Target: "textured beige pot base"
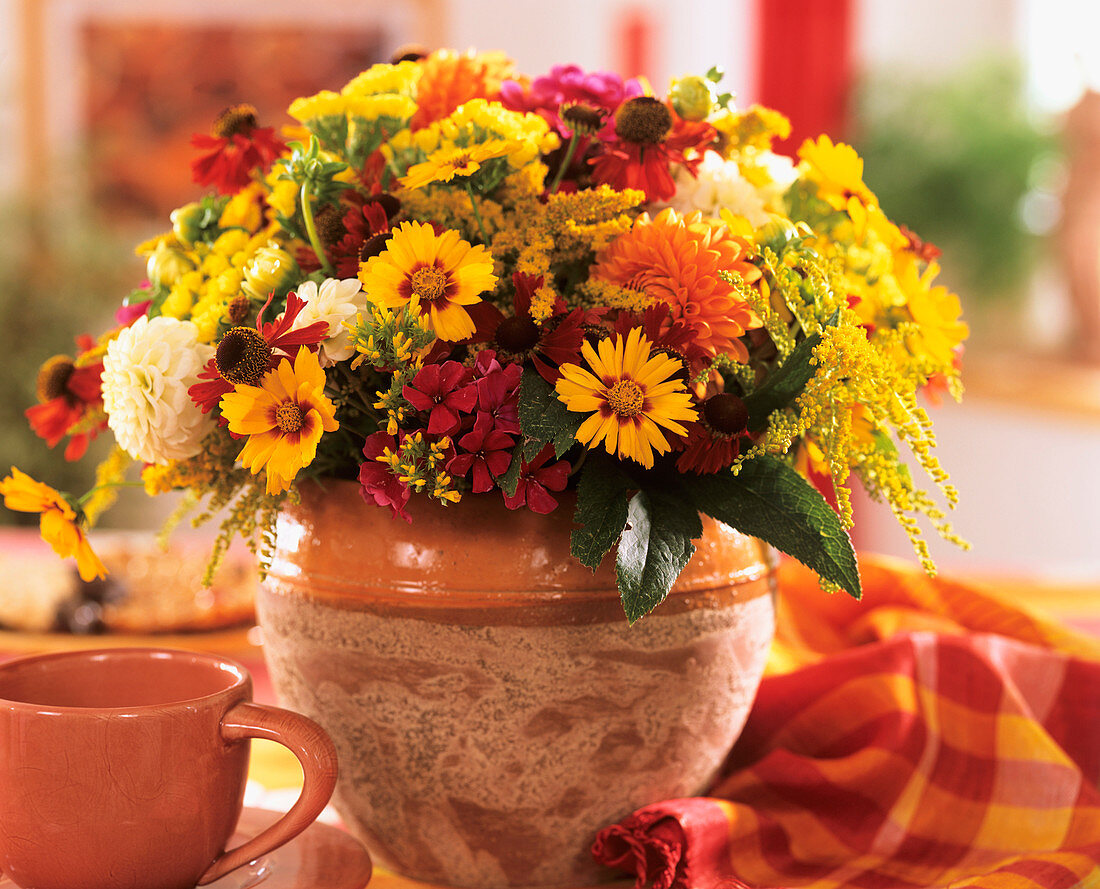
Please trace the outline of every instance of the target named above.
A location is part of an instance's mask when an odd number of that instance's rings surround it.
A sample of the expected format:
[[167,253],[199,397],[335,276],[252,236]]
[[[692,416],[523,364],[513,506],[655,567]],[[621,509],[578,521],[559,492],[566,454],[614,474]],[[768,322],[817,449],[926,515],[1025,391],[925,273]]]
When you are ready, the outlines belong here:
[[[341,772],[334,803],[348,827],[367,844],[378,864],[416,879],[459,887],[577,887],[617,877],[593,863],[589,850],[597,830],[649,802],[701,793],[710,783],[742,728],[764,667],[774,627],[770,567],[756,545],[757,567],[724,574],[741,579],[736,592],[705,590],[666,603],[632,627],[607,615],[608,591],[557,592],[558,620],[545,610],[533,621],[518,595],[483,594],[478,604],[470,600],[478,575],[495,573],[475,550],[453,579],[466,603],[457,616],[453,598],[408,587],[396,594],[368,567],[337,566],[312,550],[330,537],[306,502],[306,512],[280,518],[280,549],[258,603],[266,656],[281,703],[320,722],[337,744]],[[316,574],[296,570],[311,558],[336,579],[318,591]],[[383,516],[377,533],[417,534],[416,528]],[[719,543],[707,557],[715,570],[726,547]],[[442,552],[463,545],[451,539],[437,543]],[[367,520],[382,512],[358,503]]]

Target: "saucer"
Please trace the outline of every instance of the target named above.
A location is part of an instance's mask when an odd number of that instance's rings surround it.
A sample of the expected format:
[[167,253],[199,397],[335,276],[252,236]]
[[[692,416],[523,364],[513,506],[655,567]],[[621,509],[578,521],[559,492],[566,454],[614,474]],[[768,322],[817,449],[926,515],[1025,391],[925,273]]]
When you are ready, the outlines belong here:
[[[365,848],[349,834],[337,828],[315,822],[297,837],[264,856],[207,885],[211,889],[362,889],[368,884],[372,872],[371,860]],[[238,823],[237,831],[228,843],[229,849],[237,846],[275,822],[282,813],[260,809],[245,808]],[[15,884],[0,873],[0,889],[15,889]]]

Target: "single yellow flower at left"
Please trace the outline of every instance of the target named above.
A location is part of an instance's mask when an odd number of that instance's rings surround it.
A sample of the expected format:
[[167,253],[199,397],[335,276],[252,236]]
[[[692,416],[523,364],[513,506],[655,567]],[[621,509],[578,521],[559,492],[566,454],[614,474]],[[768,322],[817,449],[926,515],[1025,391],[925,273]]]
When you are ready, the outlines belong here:
[[233,391],[222,396],[220,407],[232,433],[250,436],[237,458],[254,475],[267,468],[267,494],[277,494],[287,490],[299,471],[313,462],[322,433],[339,430],[339,424],[335,417],[335,406],[324,394],[325,374],[316,355],[307,348],[301,347],[293,363],[284,358],[276,369],[268,372],[257,386],[238,384]]
[[60,492],[43,483],[36,481],[13,466],[10,475],[0,481],[0,493],[3,497],[5,506],[11,510],[40,514],[40,533],[43,540],[48,543],[60,558],[75,557],[79,575],[84,582],[107,576],[106,568],[92,549],[75,511]]

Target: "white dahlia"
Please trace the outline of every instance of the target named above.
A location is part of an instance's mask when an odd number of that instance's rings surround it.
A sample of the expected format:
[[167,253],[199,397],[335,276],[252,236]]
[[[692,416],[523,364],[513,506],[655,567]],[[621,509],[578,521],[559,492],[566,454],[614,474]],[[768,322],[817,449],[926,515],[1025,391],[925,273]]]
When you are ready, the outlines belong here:
[[781,211],[780,198],[797,176],[791,160],[769,152],[760,152],[753,157],[757,167],[770,181],[760,185],[755,184],[743,176],[736,161],[724,159],[715,152],[707,152],[699,166],[695,178],[683,167],[676,174],[676,192],[671,201],[659,207],[671,206],[683,216],[700,210],[707,216],[718,217],[721,210],[726,209],[735,215],[743,216],[756,228],[769,222],[769,213]]
[[202,439],[214,428],[213,416],[203,414],[188,396],[188,388],[198,381],[198,375],[215,351],[211,345],[198,343],[198,329],[194,323],[163,316],[151,319],[142,317],[126,328],[108,345],[102,378],[102,393],[109,426],[121,447],[136,459],[149,463],[162,464],[174,459],[186,459],[198,453]]
[[367,296],[362,290],[362,282],[355,278],[340,280],[328,278],[319,285],[308,280],[296,288],[296,295],[305,302],[305,306],[295,320],[293,329],[299,329],[320,321],[328,322],[328,338],[322,342],[319,355],[321,367],[329,367],[352,356],[353,350],[349,333],[343,322],[354,320],[356,314],[365,310],[367,306]]

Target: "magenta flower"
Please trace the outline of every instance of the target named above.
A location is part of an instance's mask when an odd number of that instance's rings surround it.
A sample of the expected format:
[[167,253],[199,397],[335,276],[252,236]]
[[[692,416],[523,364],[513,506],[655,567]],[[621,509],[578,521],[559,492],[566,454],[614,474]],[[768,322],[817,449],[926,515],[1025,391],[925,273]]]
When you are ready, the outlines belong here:
[[427,364],[419,371],[411,384],[403,387],[402,395],[417,410],[430,411],[427,432],[434,435],[451,435],[458,431],[462,423],[461,414],[468,414],[478,402],[478,391],[471,381],[472,373],[457,361],[447,361],[442,364]]
[[493,350],[486,350],[478,354],[475,361],[474,374],[477,396],[478,422],[485,416],[490,416],[493,430],[513,434],[520,434],[518,413],[519,388],[523,368],[518,364],[512,363],[502,366]]
[[491,490],[497,477],[507,471],[512,457],[511,451],[515,442],[512,436],[494,428],[492,417],[485,413],[480,413],[473,429],[458,440],[455,456],[446,463],[447,470],[454,476],[464,478],[472,472],[472,489],[476,494]]
[[395,518],[399,516],[411,524],[412,518],[404,511],[411,493],[408,487],[397,479],[387,464],[377,459],[387,449],[395,453],[398,446],[394,436],[382,431],[368,435],[363,448],[363,454],[366,458],[359,471],[360,493],[366,502],[390,507]]
[[560,492],[565,489],[571,467],[567,461],[558,461],[549,466],[544,465],[553,457],[554,451],[552,445],[546,445],[530,463],[523,461],[519,480],[513,496],[504,495],[504,501],[507,508],[513,511],[525,505],[534,512],[545,515],[557,508],[558,502],[550,495],[550,491]]
[[522,84],[515,81],[505,81],[501,87],[501,100],[505,107],[515,111],[539,113],[561,135],[567,139],[572,136],[572,130],[560,117],[561,105],[571,103],[581,103],[608,113],[608,127],[613,127],[609,115],[625,100],[645,94],[646,90],[641,81],[635,78],[624,81],[622,77],[612,72],[585,73],[578,65],[555,65],[547,75],[536,78],[525,91]]

